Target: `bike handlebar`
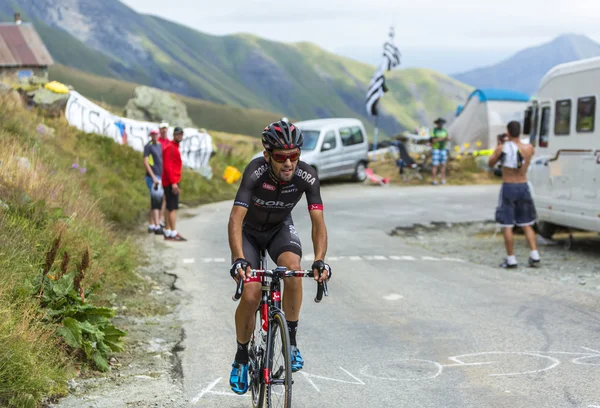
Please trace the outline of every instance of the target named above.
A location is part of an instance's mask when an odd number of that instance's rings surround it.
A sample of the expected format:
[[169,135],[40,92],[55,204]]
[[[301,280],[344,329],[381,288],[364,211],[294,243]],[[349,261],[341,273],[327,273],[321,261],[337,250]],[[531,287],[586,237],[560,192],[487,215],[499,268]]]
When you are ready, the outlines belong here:
[[[281,268],[282,269],[266,270],[250,270],[250,277],[272,277],[277,276],[278,278],[293,277],[307,277],[314,278],[314,274],[312,270],[302,270],[294,271]],[[322,282],[318,282],[317,293],[314,300],[317,304],[323,299],[323,295],[328,296],[327,280]],[[232,300],[236,301],[240,299],[242,295],[244,283],[243,279],[239,279],[237,283],[235,294],[233,295]]]

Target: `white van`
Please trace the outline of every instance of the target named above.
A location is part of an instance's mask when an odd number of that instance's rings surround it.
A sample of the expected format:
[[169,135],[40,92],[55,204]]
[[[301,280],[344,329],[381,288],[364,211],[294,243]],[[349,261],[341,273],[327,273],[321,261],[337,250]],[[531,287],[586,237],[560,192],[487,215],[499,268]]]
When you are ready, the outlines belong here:
[[[363,124],[360,120],[351,118],[332,118],[295,122],[293,123],[301,129],[304,138],[304,142],[300,159],[314,167],[317,171],[320,180],[342,176],[351,175],[355,181],[363,181],[367,178],[366,171],[369,162],[367,134]],[[263,152],[256,154],[253,158],[261,156]]]
[[600,57],[559,65],[553,68],[541,80],[537,97],[525,113],[524,133],[530,134],[530,142],[535,146],[536,152],[528,172],[528,178],[531,186],[538,215],[538,228],[540,235],[550,239],[557,225],[579,229],[600,232],[600,110],[596,109],[600,95]]

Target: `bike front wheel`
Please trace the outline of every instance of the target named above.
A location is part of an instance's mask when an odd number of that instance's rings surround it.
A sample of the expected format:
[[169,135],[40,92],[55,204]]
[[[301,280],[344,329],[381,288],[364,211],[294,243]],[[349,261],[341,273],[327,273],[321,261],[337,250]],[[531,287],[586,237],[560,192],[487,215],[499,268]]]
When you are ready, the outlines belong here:
[[250,386],[252,398],[252,408],[262,408],[265,400],[266,390],[266,385],[263,380],[262,375],[264,366],[265,356],[267,346],[266,341],[266,332],[262,330],[261,312],[259,308],[256,312],[254,330],[249,347],[250,367],[249,371],[250,381]]
[[270,380],[266,387],[266,403],[267,408],[287,408],[291,407],[292,395],[292,379],[291,356],[291,349],[287,323],[283,313],[279,312],[275,312],[271,321],[271,326],[269,331],[267,359],[270,376]]

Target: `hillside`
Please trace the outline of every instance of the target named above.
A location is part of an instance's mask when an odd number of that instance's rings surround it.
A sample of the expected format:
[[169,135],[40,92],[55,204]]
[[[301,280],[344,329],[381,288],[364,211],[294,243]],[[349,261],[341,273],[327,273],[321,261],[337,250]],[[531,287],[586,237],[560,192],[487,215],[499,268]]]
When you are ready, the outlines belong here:
[[[269,41],[250,35],[213,36],[152,16],[138,14],[118,1],[73,0],[67,3],[57,0],[6,0],[0,9],[8,16],[16,9],[20,10],[24,18],[40,24],[50,51],[59,63],[102,75],[139,83],[222,104],[280,113],[291,118],[302,119],[333,116],[362,118],[367,123],[373,121],[366,116],[364,101],[367,85],[376,67],[327,52],[312,44],[287,44]],[[398,70],[391,74],[389,84],[390,91],[381,103],[385,115],[380,122],[383,133],[392,134],[419,124],[429,124],[435,117],[451,115],[456,105],[468,95],[470,88],[444,75],[425,70]],[[81,56],[64,50],[87,47]]]
[[505,88],[524,92],[533,95],[536,91],[542,77],[553,67],[559,64],[593,57],[600,56],[600,45],[583,35],[568,34],[560,36],[548,43],[522,50],[511,57],[495,65],[481,68],[471,71],[454,75],[452,76],[458,80],[478,88]]
[[[266,124],[281,117],[281,115],[256,109],[247,109],[224,105],[198,99],[177,95],[178,99],[182,100],[186,105],[189,116],[198,127],[231,133],[255,135],[259,134]],[[49,78],[72,86],[83,95],[96,101],[110,105],[115,113],[122,114],[122,110],[129,99],[133,97],[135,89],[139,84],[98,76],[58,64],[49,69]]]
[[[154,286],[141,277],[138,268],[147,261],[146,248],[141,245],[138,227],[147,214],[148,198],[141,153],[105,137],[81,132],[70,126],[64,118],[47,118],[35,109],[24,108],[19,97],[0,95],[0,141],[5,146],[0,152],[0,241],[3,253],[0,273],[0,407],[48,406],[46,398],[64,395],[68,392],[68,381],[74,378],[92,376],[94,370],[107,370],[105,352],[115,353],[124,345],[114,340],[116,330],[99,332],[101,319],[117,313],[142,318],[159,312],[158,302],[149,296]],[[181,185],[183,202],[189,205],[231,199],[235,193],[235,185],[229,185],[218,177],[208,180],[188,169],[184,169]],[[215,172],[221,174],[226,164],[240,162],[242,158],[224,157],[219,153],[210,160]],[[127,349],[135,343],[126,337],[124,344]],[[116,326],[125,329],[121,318]],[[81,332],[84,322],[88,335]],[[105,305],[108,309],[89,309]],[[247,139],[233,136],[242,143]],[[78,322],[66,320],[74,316]],[[157,236],[159,246],[163,239]]]

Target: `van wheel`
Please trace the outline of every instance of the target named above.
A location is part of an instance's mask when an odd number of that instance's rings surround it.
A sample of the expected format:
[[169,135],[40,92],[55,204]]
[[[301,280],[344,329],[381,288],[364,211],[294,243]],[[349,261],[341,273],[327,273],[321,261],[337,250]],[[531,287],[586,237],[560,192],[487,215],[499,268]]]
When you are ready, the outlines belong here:
[[359,162],[356,167],[353,177],[353,180],[357,182],[361,182],[365,181],[367,177],[366,172],[366,166],[364,162]]
[[537,224],[537,231],[543,238],[548,239],[550,240],[555,232],[557,228],[558,227],[554,224],[547,222],[542,221],[538,221]]

